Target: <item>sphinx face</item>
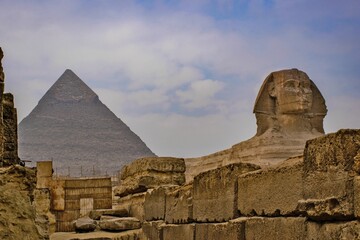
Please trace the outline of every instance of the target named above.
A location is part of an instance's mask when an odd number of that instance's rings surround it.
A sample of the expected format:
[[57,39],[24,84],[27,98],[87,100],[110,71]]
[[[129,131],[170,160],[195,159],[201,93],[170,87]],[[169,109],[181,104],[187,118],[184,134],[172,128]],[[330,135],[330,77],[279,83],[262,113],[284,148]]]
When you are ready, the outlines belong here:
[[311,84],[310,80],[302,78],[303,79],[288,79],[275,81],[275,93],[277,104],[277,112],[283,114],[296,114],[305,113],[311,110],[313,97],[311,87],[310,89]]

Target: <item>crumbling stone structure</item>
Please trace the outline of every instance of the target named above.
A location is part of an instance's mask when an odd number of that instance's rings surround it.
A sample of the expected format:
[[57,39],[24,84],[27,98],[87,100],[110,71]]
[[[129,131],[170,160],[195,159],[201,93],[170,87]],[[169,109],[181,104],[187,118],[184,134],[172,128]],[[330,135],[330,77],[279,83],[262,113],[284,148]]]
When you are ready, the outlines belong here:
[[4,84],[5,76],[2,65],[1,61],[4,56],[2,49],[0,47],[0,137],[0,166],[7,166],[21,163],[18,155],[18,150],[17,127],[17,112],[14,106],[14,99],[12,93],[4,93]]
[[[304,151],[304,155],[290,158],[277,165],[262,169],[254,164],[244,163],[236,163],[198,174],[192,182],[186,184],[153,186],[142,193],[130,194],[122,197],[117,200],[121,207],[129,210],[129,215],[141,219],[142,227],[142,232],[138,232],[135,239],[164,240],[176,239],[187,240],[216,240],[220,239],[235,240],[243,240],[254,239],[260,240],[293,239],[360,239],[360,130],[349,130],[343,130],[307,141]],[[166,167],[165,163],[154,158],[151,164],[154,168],[158,162],[162,169],[171,169],[171,163]],[[126,168],[134,170],[137,164],[130,165]],[[121,204],[125,198],[127,204]],[[146,176],[143,171],[142,177]]]

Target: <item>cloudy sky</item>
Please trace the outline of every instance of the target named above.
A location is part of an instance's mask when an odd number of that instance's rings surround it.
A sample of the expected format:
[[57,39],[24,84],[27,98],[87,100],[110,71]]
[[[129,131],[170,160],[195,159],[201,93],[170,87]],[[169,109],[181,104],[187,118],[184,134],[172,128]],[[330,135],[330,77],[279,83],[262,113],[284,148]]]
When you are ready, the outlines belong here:
[[254,135],[256,130],[256,125],[252,110],[257,93],[264,78],[272,71],[288,68],[297,68],[306,72],[316,84],[324,96],[329,111],[324,123],[326,133],[333,132],[341,128],[360,128],[360,0],[183,0],[132,1],[98,0],[0,0],[0,44],[6,55],[3,61],[6,75],[6,91],[14,93],[20,121],[34,108],[39,100],[66,69],[71,69],[99,95],[100,99],[135,132],[139,135],[156,154],[187,157],[204,155],[227,148]]

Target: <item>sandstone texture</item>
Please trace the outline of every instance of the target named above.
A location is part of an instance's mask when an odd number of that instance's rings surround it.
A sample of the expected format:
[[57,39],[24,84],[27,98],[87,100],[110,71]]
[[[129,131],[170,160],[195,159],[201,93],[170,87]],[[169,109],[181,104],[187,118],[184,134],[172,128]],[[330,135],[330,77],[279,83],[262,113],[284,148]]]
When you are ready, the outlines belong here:
[[237,184],[237,178],[242,174],[259,169],[260,167],[254,164],[242,163],[238,163],[236,164],[232,164],[216,169],[205,172],[200,174],[195,177],[193,185],[193,217],[195,221],[202,222],[219,222],[237,217],[237,193],[238,189]]
[[35,171],[30,169],[25,168],[17,165],[4,168],[0,168],[0,239],[11,239],[9,240],[28,239],[35,240],[48,238],[48,236],[41,235],[36,225],[36,211],[33,204],[34,198],[33,192],[35,188]]
[[21,159],[36,161],[53,159],[55,172],[60,175],[82,176],[107,175],[105,174],[115,175],[121,167],[140,157],[156,156],[135,133],[100,101],[96,93],[92,90],[72,71],[67,69],[41,99],[38,104],[29,115],[19,123],[19,137],[20,155]]
[[119,218],[105,219],[101,219],[99,223],[99,225],[102,230],[113,231],[123,231],[128,230],[137,229],[141,228],[141,224],[139,220],[135,218],[129,217],[125,218]]
[[166,194],[165,223],[188,223],[193,221],[193,184],[187,184],[187,185],[176,187],[169,190]]
[[257,171],[242,175],[238,179],[238,209],[241,215],[251,216],[251,215],[274,216],[289,216],[297,214],[298,201],[302,199],[302,181],[303,157],[288,159],[288,160],[276,167],[270,169]]
[[75,221],[74,222],[74,228],[76,232],[91,232],[95,230],[97,225],[96,226],[96,221],[88,217],[82,217],[84,218],[80,218]]
[[184,159],[180,158],[160,157],[153,157],[149,158],[144,158],[138,159],[126,166],[121,170],[120,177],[121,181],[119,186],[114,190],[115,195],[122,197],[127,195],[146,191],[147,189],[154,188],[164,185],[181,185],[185,183],[185,164]]
[[14,105],[14,96],[10,93],[4,93],[4,84],[5,76],[2,65],[2,60],[4,56],[2,49],[0,47],[0,137],[0,167],[8,166],[22,163],[18,156],[18,134],[17,123],[17,111]]
[[129,215],[128,210],[124,208],[125,209],[98,209],[90,211],[89,216],[89,217],[94,220],[98,220],[102,217],[100,216],[106,216],[123,217],[128,217]]
[[358,175],[357,164],[357,157],[360,151],[360,130],[339,130],[341,131],[308,141],[304,151],[304,166],[303,179],[304,183],[303,196],[304,201],[299,202],[299,210],[306,212],[309,217],[313,219],[328,220],[332,220],[337,219],[341,220],[353,218],[354,212],[354,182],[354,176]]

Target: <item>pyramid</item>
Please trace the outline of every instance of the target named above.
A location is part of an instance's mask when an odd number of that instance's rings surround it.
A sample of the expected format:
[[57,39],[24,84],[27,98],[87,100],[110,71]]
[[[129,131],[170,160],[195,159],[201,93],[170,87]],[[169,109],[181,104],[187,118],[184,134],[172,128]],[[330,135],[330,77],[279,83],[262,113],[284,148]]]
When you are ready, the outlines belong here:
[[44,160],[53,160],[55,174],[75,176],[110,175],[115,175],[123,166],[140,157],[156,156],[137,135],[120,119],[100,101],[96,93],[87,86],[75,73],[68,69],[60,77],[41,99],[31,113],[19,123],[19,155],[22,160],[29,160],[33,162]]

